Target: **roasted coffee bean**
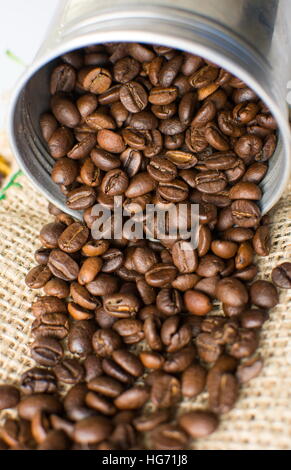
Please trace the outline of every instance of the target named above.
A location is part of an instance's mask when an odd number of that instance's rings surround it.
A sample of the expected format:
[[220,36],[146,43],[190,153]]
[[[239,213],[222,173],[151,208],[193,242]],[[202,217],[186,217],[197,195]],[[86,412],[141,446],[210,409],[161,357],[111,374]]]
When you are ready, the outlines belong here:
[[235,341],[231,346],[229,350],[229,354],[234,357],[238,359],[249,357],[254,353],[258,345],[258,339],[257,332],[253,330],[249,329],[240,329],[238,337]]
[[61,250],[68,253],[74,253],[80,250],[87,240],[89,235],[89,231],[87,227],[77,222],[72,223],[74,224],[69,225],[61,234],[58,239],[58,245]]
[[144,332],[146,341],[152,350],[161,350],[162,348],[162,342],[160,336],[159,331],[161,324],[159,318],[155,315],[151,314],[145,319],[144,326]]
[[38,265],[30,270],[25,279],[25,284],[26,282],[27,286],[33,289],[37,289],[42,287],[49,281],[52,276],[52,273],[48,266],[44,265]]
[[62,358],[63,354],[63,350],[62,346],[58,340],[53,337],[41,336],[34,341],[31,346],[31,355],[34,360],[40,365],[48,367],[52,367],[56,365]]
[[103,266],[103,262],[101,258],[96,256],[95,258],[94,256],[88,258],[83,262],[78,275],[78,280],[79,284],[84,285],[93,282],[96,277],[101,270]]
[[88,390],[85,384],[77,384],[70,388],[64,398],[63,402],[65,411],[68,418],[73,421],[79,421],[96,414],[96,412],[86,406],[85,400]]
[[54,367],[54,372],[56,377],[58,381],[68,384],[75,384],[79,382],[83,381],[85,374],[83,366],[75,359],[65,359]]
[[287,289],[291,288],[291,263],[287,262],[286,262],[279,265],[272,270],[272,280],[275,285],[280,288]]
[[142,415],[138,417],[134,418],[134,419],[133,423],[136,429],[141,432],[145,432],[150,431],[154,429],[160,424],[168,420],[169,418],[169,414],[167,410],[159,410],[147,415]]
[[109,241],[107,240],[89,240],[82,248],[82,253],[86,256],[91,257],[100,256],[104,254],[107,250],[109,246]]
[[22,398],[18,405],[18,413],[21,418],[31,421],[37,412],[41,411],[47,413],[54,413],[58,414],[62,411],[62,407],[60,402],[58,398],[54,396],[45,394],[33,394],[26,397]]
[[232,373],[236,366],[236,360],[226,356],[221,356],[210,370],[207,377],[207,387],[209,395],[209,407],[216,413],[225,413],[231,410],[233,407],[237,398],[238,392],[238,384],[236,378]]
[[205,387],[207,374],[206,370],[202,366],[198,364],[194,364],[189,366],[182,374],[181,381],[181,389],[183,397],[192,398],[197,396],[202,393]]
[[77,355],[81,357],[85,357],[93,351],[92,343],[92,339],[93,335],[96,330],[96,326],[92,321],[88,320],[80,320],[72,325],[68,337],[68,347],[70,352]]
[[74,128],[80,123],[81,117],[79,112],[75,104],[69,99],[64,95],[57,94],[52,97],[51,101],[51,105],[52,111],[58,122],[70,128]]
[[216,361],[222,353],[223,350],[222,347],[215,339],[211,334],[206,333],[202,333],[197,336],[196,343],[197,348],[199,357],[202,361],[208,363],[212,363]]
[[264,310],[254,309],[250,309],[243,311],[243,312],[240,316],[240,322],[243,328],[261,328],[267,318],[266,312]]
[[118,397],[122,392],[123,392],[124,388],[118,381],[110,377],[104,376],[98,376],[100,377],[96,377],[90,381],[89,380],[88,386],[89,390],[91,390],[107,397],[114,398]]
[[45,265],[47,264],[50,252],[50,249],[46,248],[39,248],[39,249],[35,251],[34,256],[35,259],[38,264]]
[[236,227],[228,229],[223,233],[224,239],[239,243],[244,242],[253,238],[254,234],[252,230],[250,229],[239,227]]
[[194,290],[189,290],[185,292],[184,297],[185,306],[189,312],[195,315],[205,315],[209,312],[210,312],[212,308],[212,304],[210,300],[204,293]]
[[117,196],[123,194],[126,190],[128,186],[128,178],[126,174],[122,170],[118,169],[114,169],[107,172],[102,181],[101,185],[101,189],[106,195],[113,196]]
[[93,318],[93,312],[87,309],[82,307],[76,303],[74,302],[69,302],[68,307],[68,311],[72,318],[79,321],[84,320],[88,320]]
[[58,244],[58,239],[66,228],[64,224],[56,222],[55,223],[51,223],[47,224],[41,229],[40,234],[40,240],[43,246],[47,248],[57,248]]
[[199,276],[206,277],[212,277],[218,274],[223,270],[225,266],[223,260],[217,256],[210,254],[206,254],[206,255],[200,258],[200,260],[197,270],[196,268],[196,272]]
[[120,90],[120,99],[122,103],[129,112],[136,113],[143,110],[146,106],[148,102],[148,97],[146,92],[142,85],[137,82],[133,81],[129,81],[122,86]]
[[163,343],[167,346],[167,352],[171,353],[180,350],[190,342],[192,335],[192,330],[190,325],[186,323],[181,323],[179,317],[176,315],[165,320],[162,326],[160,334],[161,334],[161,339]]
[[48,142],[57,128],[58,126],[57,120],[55,118],[52,114],[48,113],[43,113],[40,118],[40,126],[43,137],[46,142]]
[[161,372],[156,378],[153,382],[151,389],[150,399],[154,405],[158,408],[170,408],[176,404],[180,400],[181,396],[181,391],[180,384],[179,380],[175,377],[171,375]]
[[115,293],[118,291],[118,287],[119,283],[117,278],[110,275],[101,273],[91,282],[89,282],[86,286],[87,290],[93,295],[97,296],[101,296],[110,295]]
[[144,351],[139,354],[139,357],[142,363],[146,368],[151,369],[161,369],[164,363],[164,359],[162,355],[158,353],[152,352],[148,352]]
[[258,207],[254,202],[247,200],[235,200],[231,205],[231,212],[234,223],[240,227],[249,228],[256,226],[258,224],[260,216],[260,211]]
[[183,306],[181,297],[178,291],[174,289],[170,288],[162,288],[158,294],[156,298],[156,304],[158,308],[163,314],[167,316],[171,316],[181,312]]
[[155,189],[157,183],[155,181],[147,172],[143,173],[139,173],[131,178],[129,185],[125,193],[126,197],[131,198],[136,198],[140,196],[144,195]]
[[199,410],[191,411],[181,415],[179,418],[178,422],[181,428],[188,434],[193,438],[202,438],[207,436],[211,434],[215,431],[218,426],[218,418],[214,413],[207,411]]
[[79,271],[79,267],[77,263],[66,253],[57,249],[51,251],[48,262],[48,266],[53,275],[57,277],[66,281],[70,281],[75,280],[78,276]]
[[76,81],[77,75],[76,77],[76,72],[73,66],[69,64],[61,64],[56,67],[53,71],[51,75],[50,84],[50,92],[52,95],[58,92],[70,92],[74,89]]
[[183,372],[186,368],[190,366],[194,359],[196,355],[196,350],[192,346],[188,346],[172,354],[168,355],[165,362],[163,366],[164,371],[168,373],[178,373]]
[[84,185],[70,191],[69,192],[67,198],[67,203],[66,203],[69,208],[75,210],[83,210],[93,205],[96,199],[95,189],[89,186]]
[[162,424],[156,428],[152,431],[150,436],[151,448],[155,450],[180,450],[188,448],[188,438],[185,432],[181,428],[176,425],[172,424]]
[[124,410],[131,410],[141,408],[145,404],[149,397],[149,393],[146,388],[139,386],[135,386],[125,391],[117,397],[114,401],[115,406],[119,409]]
[[100,329],[95,332],[92,338],[92,342],[94,350],[99,356],[104,357],[111,357],[114,351],[119,349],[122,345],[122,341],[120,336],[112,330],[107,328],[108,329]]
[[39,337],[48,336],[56,338],[61,340],[65,338],[68,334],[69,330],[69,323],[67,315],[60,313],[46,313],[37,316],[32,325],[32,334],[38,338]]
[[64,301],[61,300],[55,297],[49,296],[39,296],[36,301],[32,304],[32,311],[35,317],[43,314],[52,313],[66,313],[67,311],[67,307]]
[[[130,57],[124,57],[117,61],[114,65],[113,70],[114,78],[117,82],[124,83],[130,82],[132,80],[137,76],[140,70],[140,64],[134,58]],[[106,102],[102,102],[102,104],[109,104]]]
[[257,376],[261,371],[263,366],[263,362],[262,358],[259,357],[255,357],[251,359],[248,359],[238,366],[236,374],[236,376],[240,384],[243,384],[248,382]]
[[121,318],[127,318],[135,315],[139,308],[139,303],[138,298],[131,294],[119,294],[118,293],[114,294],[108,295],[104,297],[103,304],[105,310],[113,316]]
[[104,272],[108,273],[115,272],[122,265],[123,261],[123,255],[122,251],[117,248],[109,248],[106,252],[102,257],[103,264],[102,265],[102,272]]
[[115,350],[117,349],[115,349],[112,354],[112,357],[117,364],[118,365],[124,369],[124,371],[131,375],[135,377],[140,377],[143,373],[144,369],[141,362],[140,361],[137,356],[124,349]]
[[265,309],[273,308],[279,301],[278,293],[276,287],[271,283],[267,281],[262,280],[258,280],[253,283],[250,287],[250,299],[253,304],[261,308],[267,308]]
[[183,123],[177,118],[173,117],[174,118],[165,119],[161,120],[159,127],[160,132],[165,135],[168,136],[175,136],[175,135],[183,133],[185,131],[186,125]]
[[56,378],[53,372],[49,369],[33,367],[22,374],[21,379],[21,392],[27,395],[35,393],[55,393],[57,390]]
[[237,244],[233,242],[229,241],[214,240],[211,244],[211,248],[214,254],[222,258],[227,259],[231,258],[236,255],[237,249]]
[[219,281],[216,288],[216,295],[219,300],[224,303],[234,307],[239,307],[247,304],[248,300],[248,294],[246,289],[244,285],[238,280],[234,278],[230,277],[229,278],[225,278]]
[[98,132],[97,137],[97,141],[100,147],[104,150],[108,152],[116,153],[120,153],[124,151],[125,149],[125,145],[122,136],[110,130],[104,129],[103,129]]
[[140,296],[142,300],[145,305],[150,305],[155,302],[156,298],[156,293],[155,289],[148,284],[144,278],[138,278],[136,281],[136,287]]
[[112,425],[108,419],[104,417],[100,416],[92,416],[83,419],[77,422],[74,429],[73,433],[73,437],[75,441],[81,444],[95,444],[103,441],[109,437],[113,429]]
[[87,356],[83,364],[85,371],[85,380],[87,383],[98,377],[103,374],[101,358],[98,357],[94,354],[92,354]]
[[177,271],[174,265],[168,264],[158,263],[147,271],[145,275],[146,282],[150,285],[154,287],[166,287],[172,283],[176,277]]
[[15,408],[19,402],[20,398],[20,396],[19,392],[17,388],[11,385],[0,385],[0,410],[2,410],[10,408]]
[[103,370],[108,376],[112,377],[118,381],[127,384],[131,384],[133,381],[133,377],[115,362],[110,359],[106,358],[102,359],[102,364]]
[[147,170],[150,175],[154,180],[164,182],[168,182],[174,180],[177,175],[177,170],[175,165],[170,161],[166,158],[162,157],[154,157],[150,162],[147,168]]
[[63,127],[58,127],[53,133],[48,141],[48,145],[51,156],[56,159],[66,156],[71,149],[73,145],[73,137],[72,133],[69,128]]
[[92,93],[96,94],[100,94],[105,92],[110,87],[112,80],[111,74],[107,69],[100,67],[96,67],[92,67],[82,68],[78,74],[78,80],[84,89]]
[[52,180],[57,184],[62,184],[68,186],[72,184],[76,180],[78,173],[78,167],[75,161],[71,159],[66,157],[62,157],[57,160],[53,167],[51,175]]

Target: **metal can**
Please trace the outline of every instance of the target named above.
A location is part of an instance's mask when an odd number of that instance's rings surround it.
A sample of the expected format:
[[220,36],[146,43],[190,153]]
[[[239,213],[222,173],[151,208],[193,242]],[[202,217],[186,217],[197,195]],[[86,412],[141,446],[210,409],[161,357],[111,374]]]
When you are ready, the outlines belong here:
[[279,199],[289,178],[290,160],[290,134],[288,122],[287,84],[291,77],[291,63],[288,59],[291,35],[288,20],[291,16],[291,0],[194,0],[119,0],[61,0],[50,27],[49,32],[34,61],[26,71],[14,92],[11,104],[9,120],[9,131],[12,148],[20,166],[40,191],[54,204],[63,210],[76,216],[76,212],[69,210],[65,204],[65,198],[49,177],[54,161],[48,152],[40,131],[39,120],[40,114],[49,108],[49,77],[58,57],[66,52],[93,44],[108,42],[134,42],[151,43],[168,46],[200,55],[228,70],[241,79],[261,97],[277,121],[279,130],[278,145],[275,154],[271,159],[269,171],[261,184],[264,194],[261,202],[262,213],[266,213]]

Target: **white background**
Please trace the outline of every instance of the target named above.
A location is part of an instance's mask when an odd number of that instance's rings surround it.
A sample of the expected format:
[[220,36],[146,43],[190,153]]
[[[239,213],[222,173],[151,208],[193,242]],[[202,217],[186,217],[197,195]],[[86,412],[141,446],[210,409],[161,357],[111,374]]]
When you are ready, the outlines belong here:
[[44,37],[50,21],[59,0],[0,0],[0,128],[4,126],[9,98],[9,92],[11,91],[19,76],[23,73],[24,67],[16,63],[5,55],[8,48],[27,65],[32,61]]

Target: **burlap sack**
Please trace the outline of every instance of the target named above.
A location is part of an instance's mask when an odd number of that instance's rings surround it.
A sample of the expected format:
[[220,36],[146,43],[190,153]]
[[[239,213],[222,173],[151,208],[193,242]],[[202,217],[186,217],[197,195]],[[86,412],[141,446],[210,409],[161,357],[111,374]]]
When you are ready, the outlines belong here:
[[[239,399],[234,409],[223,417],[218,431],[208,438],[194,442],[193,447],[197,449],[237,450],[258,449],[291,449],[291,291],[281,290],[279,305],[271,311],[270,318],[265,324],[262,331],[259,351],[265,363],[262,373],[242,388]],[[33,189],[26,177],[22,176],[19,180],[24,188],[11,188],[5,200],[0,201],[0,228],[1,232],[0,265],[0,383],[17,383],[22,372],[33,364],[29,351],[29,344],[31,340],[30,329],[33,317],[29,310],[30,304],[37,294],[26,287],[24,280],[26,273],[34,264],[33,252],[40,245],[38,235],[40,228],[51,219],[47,211],[47,201]],[[272,211],[272,249],[268,258],[259,258],[260,278],[269,279],[272,268],[290,257],[291,229],[291,198],[289,190]],[[179,411],[204,407],[208,401],[206,392],[196,401],[184,400]],[[1,419],[13,412],[2,412]]]

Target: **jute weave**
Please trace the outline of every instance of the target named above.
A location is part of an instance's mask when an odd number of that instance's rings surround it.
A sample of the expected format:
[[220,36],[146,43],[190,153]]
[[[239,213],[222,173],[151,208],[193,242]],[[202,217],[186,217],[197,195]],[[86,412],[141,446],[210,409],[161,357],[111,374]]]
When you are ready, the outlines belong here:
[[[219,429],[210,437],[193,443],[193,447],[197,449],[237,450],[258,449],[291,449],[291,291],[281,290],[279,305],[270,312],[270,318],[265,324],[261,334],[259,352],[264,360],[264,368],[260,375],[242,388],[239,399],[234,409],[222,418]],[[5,200],[0,201],[0,379],[0,383],[17,383],[22,372],[33,364],[29,354],[30,330],[33,317],[29,309],[31,301],[39,292],[28,289],[23,281],[27,272],[34,264],[33,252],[40,246],[38,235],[40,228],[51,220],[47,210],[47,201],[33,189],[26,177],[22,176],[19,180],[23,188],[11,188]],[[269,279],[272,268],[278,264],[291,258],[291,197],[290,188],[273,210],[271,216],[272,249],[270,255],[259,260],[259,278]],[[206,392],[195,401],[186,400],[181,404],[180,412],[189,409],[205,407],[207,402]],[[13,412],[2,412],[1,419]]]

